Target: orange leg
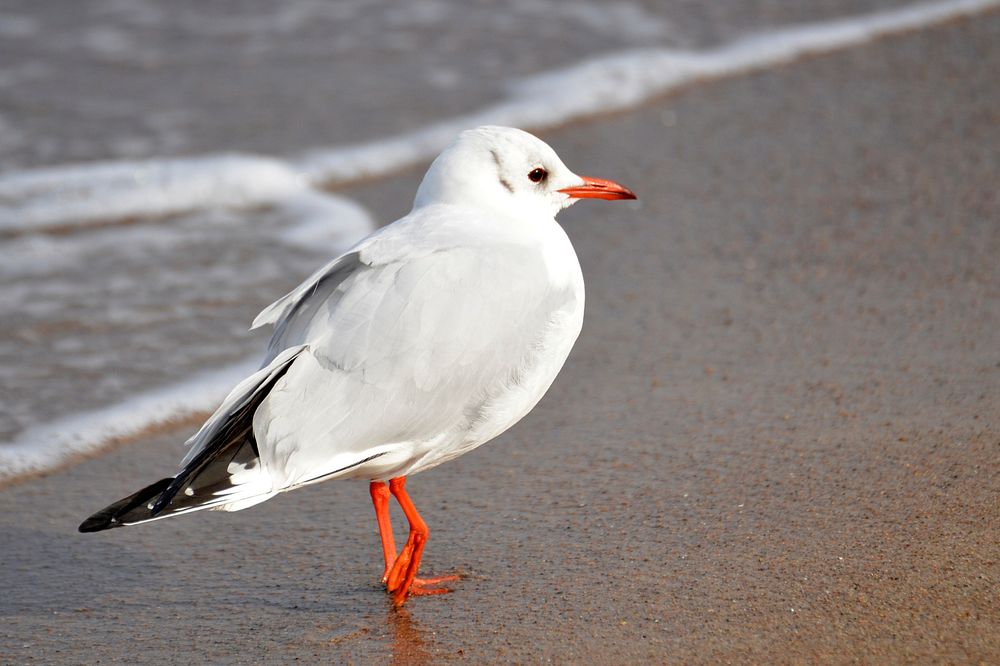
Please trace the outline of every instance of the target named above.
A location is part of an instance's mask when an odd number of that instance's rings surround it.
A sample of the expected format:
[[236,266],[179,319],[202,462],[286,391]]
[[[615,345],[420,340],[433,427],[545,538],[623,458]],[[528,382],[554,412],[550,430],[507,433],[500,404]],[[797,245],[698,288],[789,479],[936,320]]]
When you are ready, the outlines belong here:
[[390,519],[389,506],[389,500],[390,494],[388,486],[382,481],[371,481],[370,486],[370,492],[376,515],[383,553],[385,566],[382,578],[384,584],[387,580],[392,566],[396,558],[396,551]]
[[389,490],[399,503],[409,523],[410,531],[408,539],[402,550],[392,564],[385,580],[388,592],[393,595],[393,604],[400,607],[409,595],[420,596],[446,593],[451,591],[444,588],[428,588],[427,586],[458,579],[458,575],[442,576],[430,579],[418,579],[416,575],[429,533],[427,526],[420,516],[405,490],[405,476],[389,480]]

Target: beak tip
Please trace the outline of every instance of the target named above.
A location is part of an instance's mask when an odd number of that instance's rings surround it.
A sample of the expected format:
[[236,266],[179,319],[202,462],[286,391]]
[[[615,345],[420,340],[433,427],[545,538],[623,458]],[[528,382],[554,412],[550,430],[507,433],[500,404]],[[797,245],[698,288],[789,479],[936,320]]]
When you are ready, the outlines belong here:
[[558,190],[574,198],[590,198],[608,200],[635,200],[639,198],[630,189],[616,182],[608,180],[583,176],[583,185]]

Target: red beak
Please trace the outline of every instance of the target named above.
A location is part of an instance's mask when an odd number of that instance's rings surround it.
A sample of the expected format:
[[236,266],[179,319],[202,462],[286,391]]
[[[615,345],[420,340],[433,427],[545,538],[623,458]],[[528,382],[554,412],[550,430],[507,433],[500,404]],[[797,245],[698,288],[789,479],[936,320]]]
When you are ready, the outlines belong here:
[[637,199],[636,195],[629,189],[613,181],[583,176],[584,185],[561,189],[560,192],[575,198],[589,198],[609,200],[632,200]]

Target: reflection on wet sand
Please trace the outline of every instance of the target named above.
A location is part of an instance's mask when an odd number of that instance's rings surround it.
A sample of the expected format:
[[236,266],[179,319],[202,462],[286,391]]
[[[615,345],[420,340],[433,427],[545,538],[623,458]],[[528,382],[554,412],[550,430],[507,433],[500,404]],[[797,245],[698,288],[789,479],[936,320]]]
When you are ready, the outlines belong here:
[[408,610],[404,608],[391,608],[387,614],[387,624],[392,634],[393,639],[391,664],[402,666],[419,665],[431,663],[432,657],[430,650],[430,642],[418,623],[413,620]]

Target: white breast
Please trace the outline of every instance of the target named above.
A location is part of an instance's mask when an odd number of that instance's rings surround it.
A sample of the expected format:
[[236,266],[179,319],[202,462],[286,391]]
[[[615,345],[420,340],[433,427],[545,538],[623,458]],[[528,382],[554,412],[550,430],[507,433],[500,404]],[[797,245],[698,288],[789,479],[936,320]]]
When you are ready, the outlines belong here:
[[469,405],[467,412],[470,418],[450,436],[438,439],[405,473],[409,474],[438,465],[469,451],[496,437],[514,425],[530,412],[548,390],[561,369],[582,329],[585,301],[585,292],[581,269],[573,247],[562,228],[554,222],[547,231],[543,254],[550,281],[548,288],[558,295],[544,325],[532,339],[527,340],[521,362],[508,374],[498,377],[480,399]]

